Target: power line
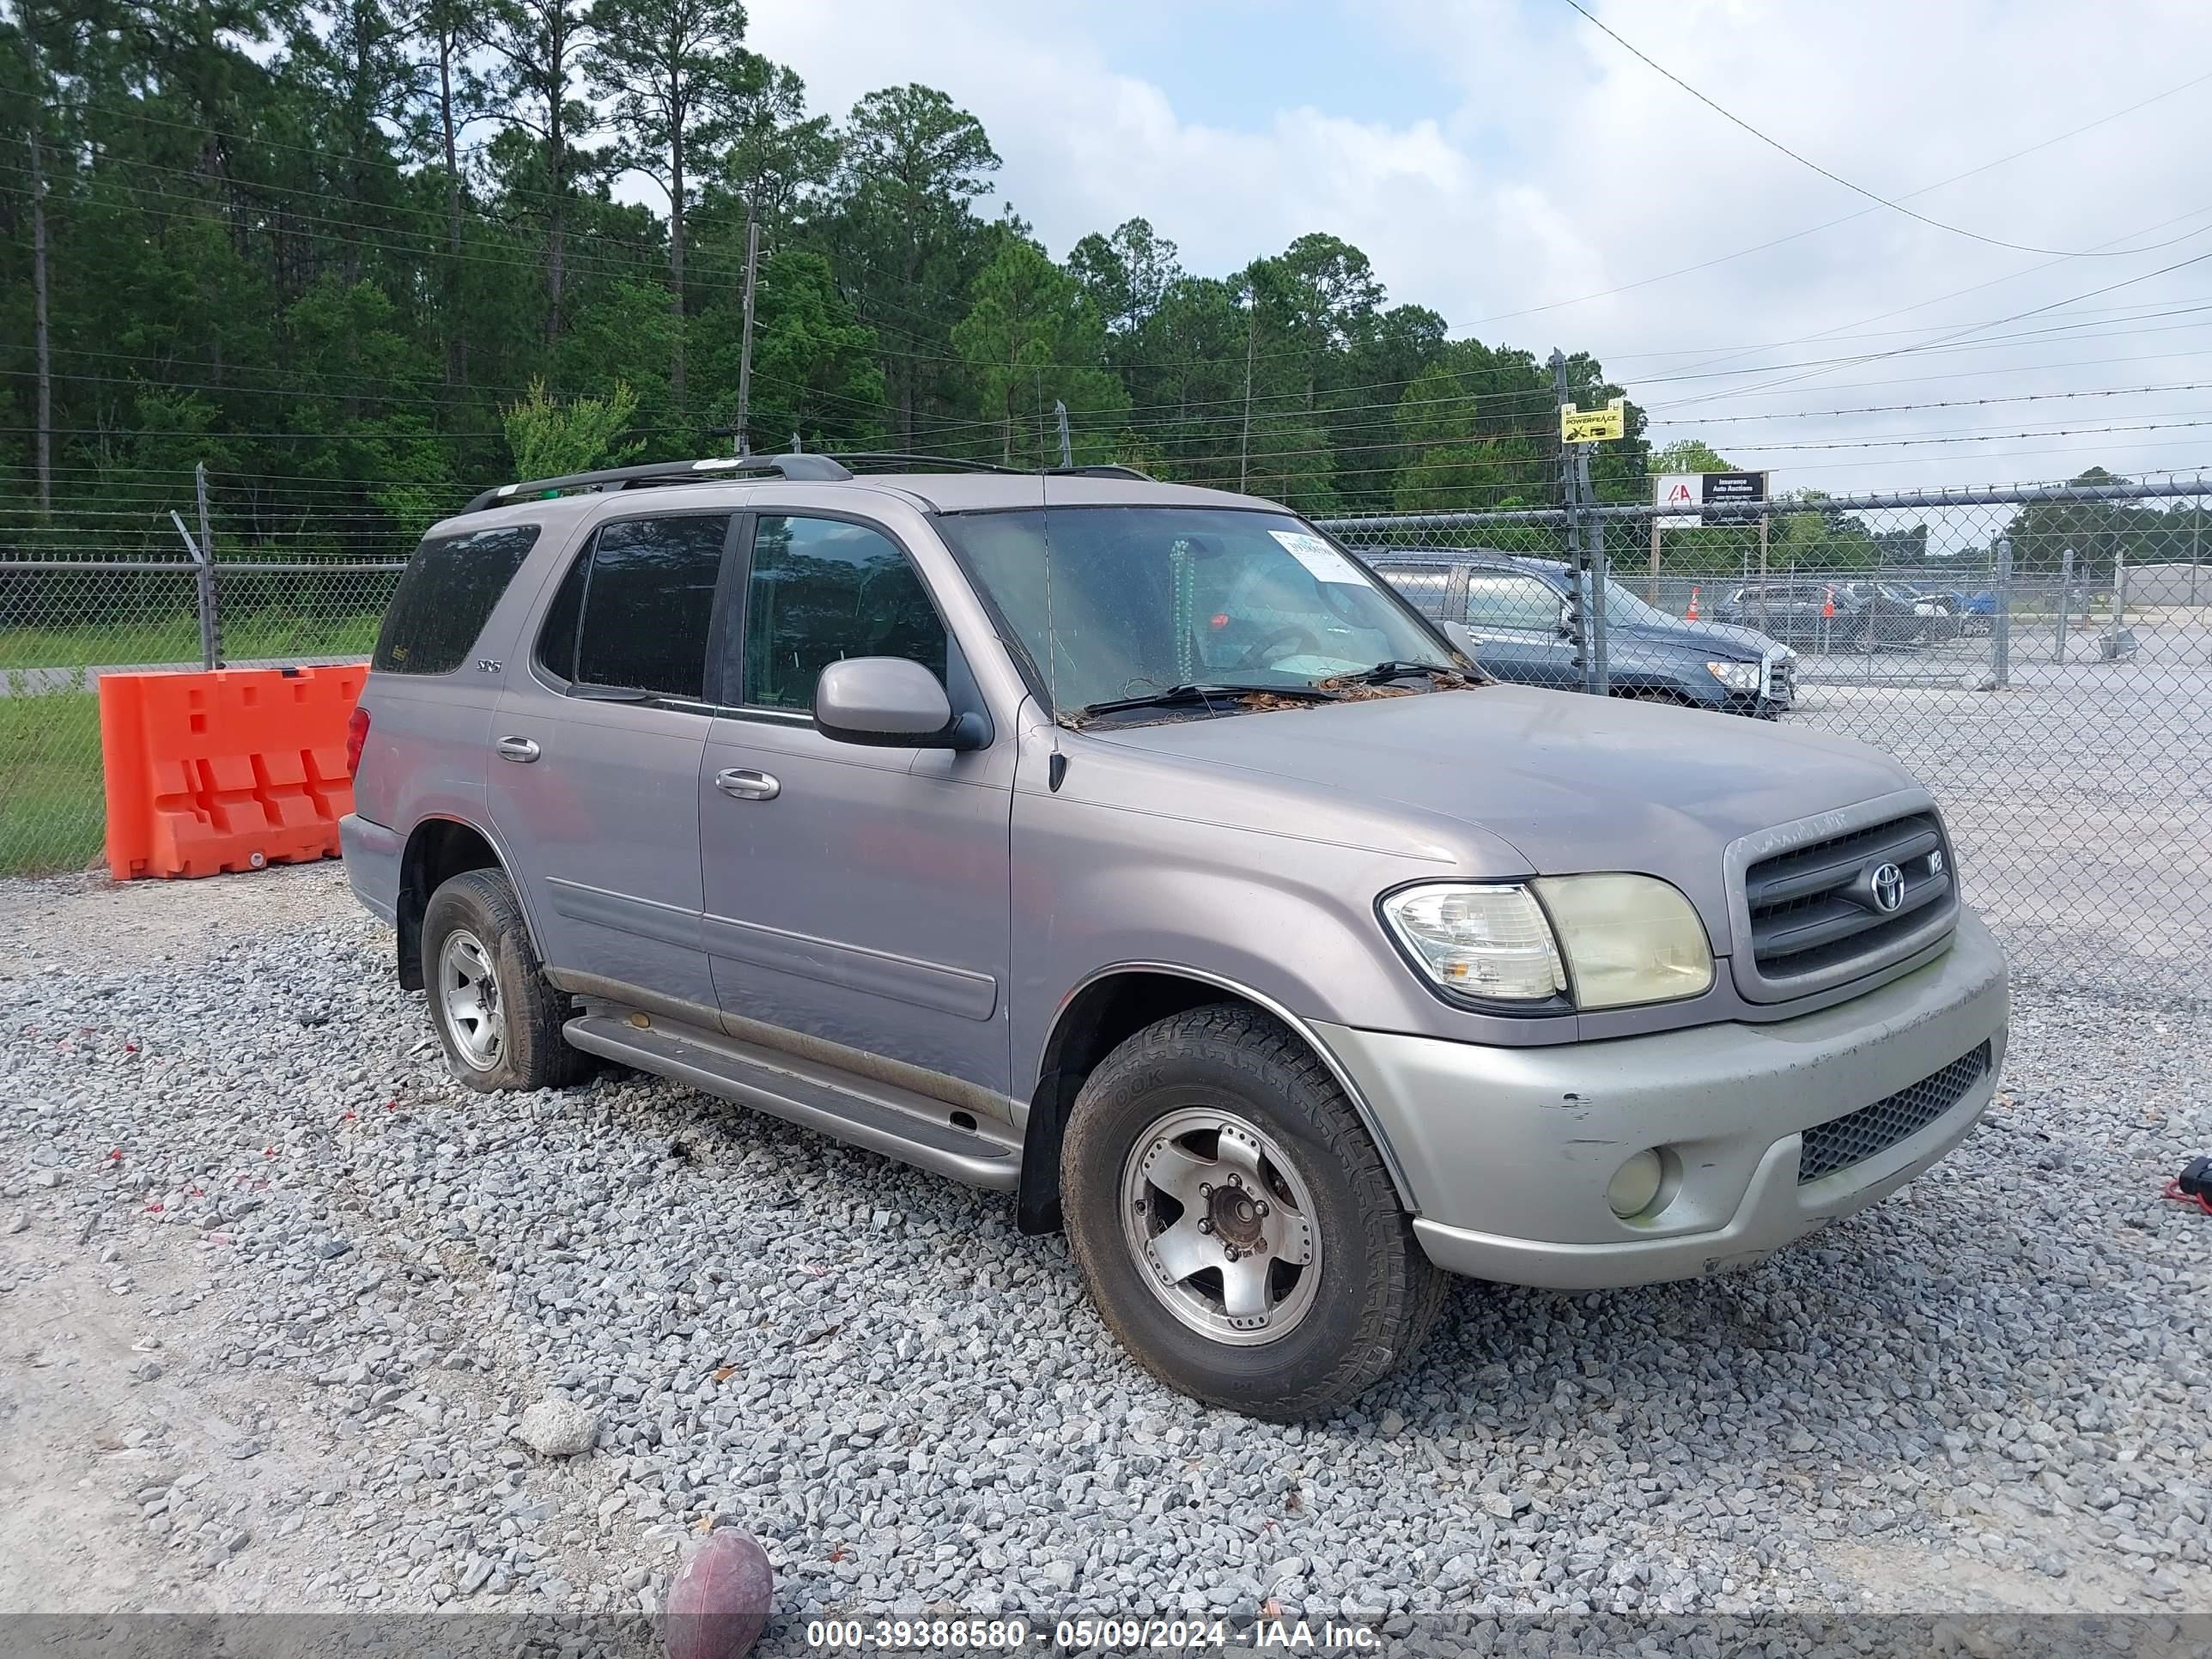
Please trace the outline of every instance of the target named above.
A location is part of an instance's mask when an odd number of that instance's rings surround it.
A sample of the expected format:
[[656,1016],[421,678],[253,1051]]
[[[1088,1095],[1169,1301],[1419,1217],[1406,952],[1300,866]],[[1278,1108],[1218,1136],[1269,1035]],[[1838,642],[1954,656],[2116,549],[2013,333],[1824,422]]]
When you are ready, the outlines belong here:
[[1755,444],[1751,447],[1760,453],[1826,450],[1887,448],[1994,441],[2010,439],[2036,439],[2195,428],[2212,426],[2212,419],[2189,419],[2078,428],[1970,430],[1948,434],[1931,434],[1889,438],[1828,441],[1797,441]]
[[2054,301],[1990,322],[1970,325],[1933,341],[1838,361],[1837,364],[1817,366],[1786,380],[1768,383],[1766,386],[1705,394],[1660,407],[1680,407],[1723,397],[1745,395],[1802,380],[1821,372],[1826,367],[1882,361],[1896,356],[1938,349],[1968,334],[2021,320],[2063,307],[2211,260],[2212,253],[2204,253],[2129,278],[2125,278],[2072,298]]
[[[1796,241],[1868,216],[1879,210],[1871,206],[1761,243],[1671,270],[1570,299],[1473,319],[1463,326],[1472,329],[1486,324],[1536,315],[1624,294],[1686,275],[1692,274]],[[1905,194],[1900,200],[1911,200],[2065,141],[2212,80],[2212,70],[2189,81],[2057,136]]]
[[[2007,283],[2067,264],[2065,258],[2053,258],[2039,264],[1845,324],[1837,325],[1782,344],[1800,344],[1824,339],[1856,337],[1844,331],[1859,328]],[[2181,214],[2112,239],[2115,242],[2212,212],[2212,205]],[[1698,368],[1739,360],[1755,350],[1776,348],[1748,348],[1687,366]],[[2203,226],[2175,240],[2181,240],[2206,233],[2212,226]]]
[[1739,117],[1663,67],[1595,16],[1578,0],[1562,2],[1653,70],[1747,133],[1808,169],[1869,200],[1929,226],[1984,244],[2014,251],[2069,258],[2121,257],[2153,249],[2067,251],[2021,244],[1984,234],[1930,217],[1857,184],[1821,166]]
[[2212,389],[2212,380],[2112,388],[2021,393],[1992,397],[1895,404],[1859,406],[1823,410],[1786,410],[1761,415],[1672,418],[1662,416],[1647,416],[1647,425],[1717,425],[1790,419],[1838,417],[1865,414],[1903,412],[2047,400],[2142,395],[2173,392]]

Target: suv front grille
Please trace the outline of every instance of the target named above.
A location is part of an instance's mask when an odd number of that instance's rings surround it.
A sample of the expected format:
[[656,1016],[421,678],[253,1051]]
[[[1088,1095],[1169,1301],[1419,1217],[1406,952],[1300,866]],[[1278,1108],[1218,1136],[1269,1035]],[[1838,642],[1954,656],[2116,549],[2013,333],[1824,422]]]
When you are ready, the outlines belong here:
[[1990,1070],[1992,1045],[1986,1039],[1974,1050],[1927,1078],[1871,1105],[1803,1131],[1798,1179],[1800,1184],[1814,1181],[1872,1157],[1928,1127],[1949,1111]]
[[[1887,945],[1924,927],[1933,918],[1955,908],[1955,884],[1942,828],[1933,814],[1923,811],[1794,848],[1751,865],[1743,877],[1753,959],[1760,975],[1778,984],[1862,959],[1881,959]],[[1877,894],[1876,872],[1893,864],[1902,876],[1895,908],[1884,909]]]

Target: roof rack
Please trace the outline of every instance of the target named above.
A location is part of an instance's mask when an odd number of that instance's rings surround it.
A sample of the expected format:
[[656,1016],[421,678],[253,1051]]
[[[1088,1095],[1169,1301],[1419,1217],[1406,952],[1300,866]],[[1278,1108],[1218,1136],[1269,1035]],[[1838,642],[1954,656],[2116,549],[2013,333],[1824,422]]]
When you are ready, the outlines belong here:
[[571,491],[599,492],[769,475],[800,482],[842,482],[852,479],[857,471],[920,470],[1014,476],[1067,476],[1152,481],[1150,475],[1133,467],[1112,464],[1047,467],[1032,471],[984,462],[890,452],[865,452],[833,454],[795,453],[783,454],[710,458],[685,462],[652,463],[503,484],[480,493],[461,510],[465,514]]
[[529,499],[575,490],[596,492],[693,482],[709,482],[750,475],[776,475],[793,481],[833,482],[849,480],[854,475],[832,457],[808,453],[776,455],[711,458],[686,462],[655,463],[596,471],[501,485],[479,494],[462,510],[465,514]]
[[1127,479],[1150,483],[1158,481],[1152,475],[1138,468],[1119,464],[1092,464],[1048,467],[1042,470],[1048,476],[1070,476]]
[[896,452],[837,453],[830,458],[856,470],[873,471],[908,469],[1018,476],[1054,476],[1114,477],[1154,483],[1152,476],[1135,468],[1117,464],[1098,464],[1046,467],[1036,469],[1014,467],[981,461]]
[[837,453],[830,458],[846,466],[870,471],[908,470],[999,474],[1017,474],[1022,470],[986,462],[896,452]]

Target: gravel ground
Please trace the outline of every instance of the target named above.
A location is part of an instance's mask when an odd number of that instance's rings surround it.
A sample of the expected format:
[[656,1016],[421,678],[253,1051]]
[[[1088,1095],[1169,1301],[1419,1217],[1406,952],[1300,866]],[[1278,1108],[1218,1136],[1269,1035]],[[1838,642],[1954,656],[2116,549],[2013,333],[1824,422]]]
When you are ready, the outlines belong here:
[[[2005,1092],[1968,1146],[1886,1205],[1743,1274],[1686,1285],[1571,1297],[1462,1285],[1424,1358],[1340,1419],[1301,1430],[1258,1425],[1166,1394],[1122,1360],[1085,1304],[1062,1243],[1015,1237],[1007,1205],[656,1080],[620,1075],[568,1093],[483,1098],[447,1082],[419,998],[395,988],[386,936],[326,866],[173,885],[68,879],[0,887],[0,1611],[471,1607],[651,1611],[684,1539],[719,1522],[758,1534],[779,1571],[779,1608],[1127,1613],[1236,1608],[1394,1617],[1440,1611],[2210,1610],[2211,1221],[2158,1195],[2186,1153],[2212,1147],[2212,1007],[2153,1006],[2126,987],[2021,988]],[[591,1450],[547,1456],[514,1436],[525,1410],[553,1395],[596,1419]]]

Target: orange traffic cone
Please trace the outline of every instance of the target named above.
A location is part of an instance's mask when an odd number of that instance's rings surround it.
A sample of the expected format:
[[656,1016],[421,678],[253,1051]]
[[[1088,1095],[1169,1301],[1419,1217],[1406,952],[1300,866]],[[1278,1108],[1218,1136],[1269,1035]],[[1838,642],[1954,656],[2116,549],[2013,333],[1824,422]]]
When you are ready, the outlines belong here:
[[1824,620],[1832,620],[1835,615],[1834,588],[1831,586],[1825,589],[1825,597],[1821,615]]
[[1685,620],[1693,622],[1698,620],[1698,599],[1701,591],[1700,587],[1693,586],[1692,592],[1685,616]]

